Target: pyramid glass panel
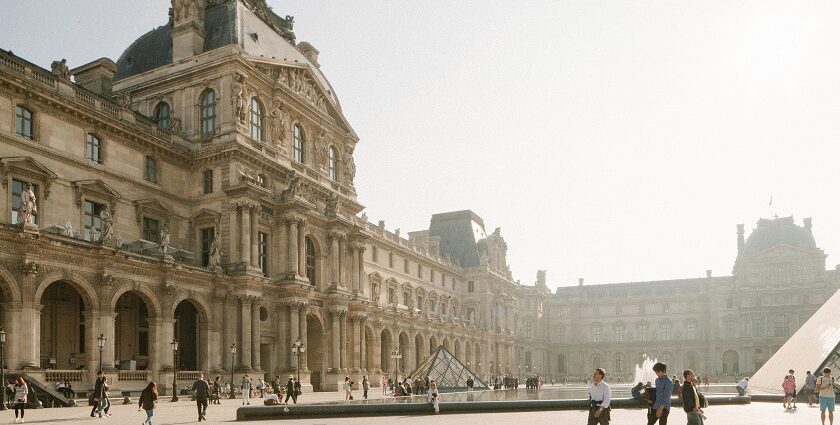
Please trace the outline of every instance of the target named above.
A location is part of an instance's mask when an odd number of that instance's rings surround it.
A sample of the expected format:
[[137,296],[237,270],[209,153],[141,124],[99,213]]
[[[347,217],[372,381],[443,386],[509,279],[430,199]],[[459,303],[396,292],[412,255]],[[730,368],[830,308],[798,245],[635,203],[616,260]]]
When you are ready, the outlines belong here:
[[485,383],[475,374],[467,368],[456,357],[446,350],[443,346],[439,346],[432,355],[425,360],[412,372],[410,376],[419,376],[423,377],[428,376],[430,380],[435,380],[439,390],[444,391],[463,390],[467,388],[466,382],[468,378],[472,378],[474,382],[473,388],[478,389],[489,389]]

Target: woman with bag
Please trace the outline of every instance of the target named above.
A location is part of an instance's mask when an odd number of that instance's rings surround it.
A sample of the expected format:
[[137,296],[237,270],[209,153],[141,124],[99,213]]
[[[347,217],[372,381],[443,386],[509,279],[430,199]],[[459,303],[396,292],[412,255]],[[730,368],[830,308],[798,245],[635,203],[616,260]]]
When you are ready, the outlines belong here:
[[15,423],[23,423],[26,404],[29,390],[27,385],[22,377],[18,376],[14,387],[14,407],[16,419],[15,418]]
[[156,402],[158,398],[158,390],[155,382],[149,382],[146,388],[141,393],[139,400],[139,405],[138,412],[142,409],[145,410],[147,416],[143,424],[152,425],[152,419]]

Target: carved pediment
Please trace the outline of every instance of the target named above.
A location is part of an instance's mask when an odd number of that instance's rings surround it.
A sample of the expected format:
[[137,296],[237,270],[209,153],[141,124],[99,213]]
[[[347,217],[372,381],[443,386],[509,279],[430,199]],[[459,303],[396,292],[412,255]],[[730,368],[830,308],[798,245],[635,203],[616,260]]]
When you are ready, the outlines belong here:
[[400,285],[399,284],[397,280],[393,278],[388,278],[385,283],[390,287],[393,288],[395,288]]
[[274,81],[279,85],[285,87],[308,103],[325,113],[328,112],[329,94],[327,94],[328,89],[321,85],[308,68],[304,67],[287,67],[264,63],[257,63],[256,68]]
[[86,195],[109,201],[112,210],[114,210],[116,202],[120,197],[120,194],[113,188],[101,180],[99,179],[92,179],[90,180],[86,180],[76,181],[72,183],[75,201],[77,206],[81,206],[83,197]]
[[0,159],[0,178],[2,178],[2,187],[7,188],[9,181],[9,175],[13,172],[20,175],[44,183],[44,195],[45,199],[49,197],[51,183],[56,179],[57,175],[45,166],[31,157],[6,157]]
[[142,222],[142,217],[147,214],[152,214],[163,219],[164,224],[168,227],[171,216],[171,209],[167,206],[157,199],[152,198],[142,200],[134,201],[136,216],[136,221],[139,226]]
[[221,213],[204,208],[203,208],[198,211],[190,218],[190,222],[194,225],[209,224],[218,225],[220,221],[221,217]]
[[369,280],[374,283],[381,283],[383,279],[383,278],[378,272],[374,272],[370,274],[369,275]]

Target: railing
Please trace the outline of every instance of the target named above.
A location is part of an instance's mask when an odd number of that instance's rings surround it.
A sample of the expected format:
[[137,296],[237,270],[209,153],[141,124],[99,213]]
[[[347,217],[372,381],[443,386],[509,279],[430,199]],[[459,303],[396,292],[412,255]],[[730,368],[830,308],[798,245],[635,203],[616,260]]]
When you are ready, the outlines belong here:
[[75,93],[75,97],[77,101],[84,103],[95,108],[96,104],[95,98],[93,95],[84,92],[76,88]]
[[56,88],[56,81],[54,76],[38,71],[33,71],[33,79],[38,82],[50,88]]
[[148,375],[147,371],[141,371],[119,370],[118,373],[118,380],[121,382],[147,382]]
[[49,370],[45,372],[45,380],[47,383],[51,383],[67,381],[79,383],[82,382],[83,371],[79,370]]
[[25,74],[25,66],[19,63],[8,57],[4,56],[0,56],[0,65],[4,66],[4,67],[9,69],[13,72],[20,74]]
[[180,381],[187,381],[191,382],[197,380],[199,375],[203,372],[197,371],[178,371],[177,376],[177,380]]

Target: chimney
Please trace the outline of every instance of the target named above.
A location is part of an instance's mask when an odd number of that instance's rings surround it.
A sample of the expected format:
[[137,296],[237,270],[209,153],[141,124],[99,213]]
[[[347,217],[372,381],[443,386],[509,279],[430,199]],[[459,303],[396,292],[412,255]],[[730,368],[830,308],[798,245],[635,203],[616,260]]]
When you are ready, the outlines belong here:
[[712,270],[708,269],[706,271],[706,276],[707,278],[711,278],[712,276]]
[[318,62],[318,58],[319,52],[313,45],[308,42],[303,41],[296,46],[299,51],[311,62],[318,68],[320,68],[320,64]]
[[581,288],[584,284],[584,278],[579,278],[578,281],[578,286],[581,286]]
[[101,58],[94,61],[76,68],[70,71],[73,75],[77,84],[87,89],[109,98],[112,94],[113,79],[117,69],[116,63],[107,58]]
[[741,254],[743,252],[745,244],[744,237],[744,224],[738,224],[737,227],[737,242],[738,254]]
[[812,219],[813,218],[809,217],[803,220],[805,230],[809,233],[812,233]]
[[204,28],[204,18],[205,14],[204,5],[205,1],[181,0],[172,0],[172,59],[173,63],[193,56],[203,52],[203,48],[205,35]]

